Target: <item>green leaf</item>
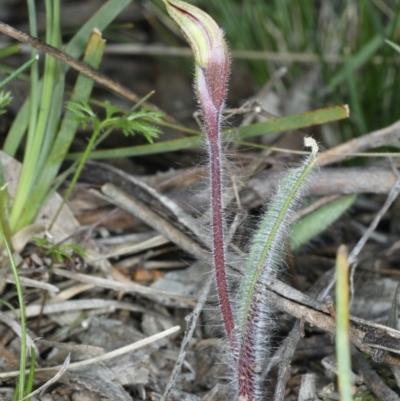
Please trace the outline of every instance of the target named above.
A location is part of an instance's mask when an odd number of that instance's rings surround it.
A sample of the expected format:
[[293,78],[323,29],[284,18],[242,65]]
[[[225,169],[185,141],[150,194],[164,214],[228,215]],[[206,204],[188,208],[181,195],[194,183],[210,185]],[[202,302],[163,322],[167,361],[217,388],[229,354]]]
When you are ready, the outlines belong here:
[[382,36],[376,35],[355,54],[348,58],[348,66],[347,64],[348,71],[346,72],[344,68],[332,77],[329,83],[328,87],[328,91],[331,92],[340,84],[346,79],[346,74],[352,74],[371,59],[371,58],[379,49],[382,46],[383,40]]
[[88,103],[86,99],[80,99],[78,102],[70,101],[67,106],[67,110],[71,111],[74,115],[73,119],[77,122],[85,129],[87,128],[87,125],[91,124],[96,125],[96,121],[99,126],[100,122],[96,115],[93,111]]
[[312,213],[306,216],[294,224],[290,238],[290,247],[293,252],[298,249],[303,245],[322,232],[342,215],[346,211],[351,207],[357,198],[357,195],[350,195],[341,198],[333,202],[318,209]]
[[393,48],[398,52],[400,53],[400,46],[399,46],[393,42],[387,39],[385,39],[385,42]]
[[[92,16],[79,30],[66,46],[64,51],[71,56],[77,58],[81,56],[85,49],[94,28],[96,28],[100,31],[103,31],[115,18],[132,0],[109,0],[98,10]],[[3,150],[10,155],[14,156],[23,137],[27,129],[29,120],[29,98],[24,103],[16,117],[9,131],[4,148]],[[69,67],[64,67],[64,72],[68,71]]]
[[0,89],[2,89],[3,88],[13,80],[18,77],[21,73],[27,69],[34,63],[38,61],[38,57],[34,57],[36,58],[33,58],[14,71],[5,79],[0,83]]
[[20,44],[14,44],[10,45],[1,49],[0,50],[0,59],[8,57],[18,53],[21,51],[21,47]]
[[[25,226],[20,223],[25,210],[29,208],[26,204],[35,190],[35,186],[39,178],[44,164],[48,156],[51,145],[54,141],[60,114],[63,96],[64,73],[60,61],[47,54],[45,58],[41,99],[37,99],[38,85],[38,76],[32,67],[31,91],[30,96],[31,104],[30,123],[21,171],[11,214],[10,224],[14,233]],[[52,47],[60,47],[60,0],[45,1],[46,9],[46,40]],[[36,105],[32,104],[35,99]]]
[[[224,132],[225,138],[232,137],[238,132],[234,141],[240,142],[241,139],[251,137],[297,129],[339,120],[348,118],[349,114],[347,105],[341,105],[328,108],[320,109],[300,114],[273,119],[265,122],[253,124],[248,126],[228,130]],[[192,148],[202,146],[204,140],[202,135],[196,135],[191,137],[187,137],[180,139],[159,142],[154,144],[104,150],[99,150],[91,152],[89,156],[92,159],[102,159],[120,157],[138,156],[161,153]],[[82,153],[71,153],[67,156],[67,160],[74,160],[82,157]]]
[[27,347],[26,338],[26,319],[24,302],[24,298],[22,290],[22,286],[19,277],[18,269],[14,260],[13,253],[11,247],[11,241],[9,238],[9,227],[7,216],[4,211],[8,209],[8,201],[9,197],[6,185],[0,188],[0,208],[1,212],[0,217],[0,237],[5,247],[7,256],[10,264],[15,283],[20,310],[21,328],[21,338],[19,378],[15,394],[16,394],[18,398],[23,398],[25,387],[25,378],[26,356]]
[[[30,351],[31,355],[30,368],[28,377],[25,390],[25,396],[31,393],[33,388],[34,382],[35,373],[36,365],[36,356],[35,349],[32,345]],[[30,397],[25,401],[30,401]]]
[[[67,110],[62,121],[57,137],[54,142],[45,165],[41,171],[38,182],[35,183],[35,196],[29,200],[29,207],[25,209],[25,213],[20,218],[18,225],[22,227],[30,223],[34,218],[48,194],[53,181],[55,178],[75,135],[76,130],[79,124],[74,119],[75,114],[69,110]],[[94,32],[89,42],[84,61],[94,68],[98,68],[103,53],[104,45],[104,41],[99,33]],[[94,83],[90,78],[80,74],[76,82],[71,100],[75,103],[79,103],[80,101],[89,99],[90,94]]]
[[350,326],[349,321],[349,266],[347,260],[347,251],[345,246],[341,245],[337,251],[336,266],[336,290],[335,288],[336,297],[336,355],[338,371],[338,382],[341,401],[352,401],[352,381],[351,358],[349,331]]
[[[265,122],[258,123],[243,127],[239,129],[237,136],[235,140],[279,132],[295,130],[339,120],[344,119],[349,117],[349,110],[347,105],[339,105],[294,115],[279,118],[271,119]],[[226,132],[226,135],[233,134],[235,130],[231,129]]]
[[242,341],[248,323],[252,324],[249,314],[250,309],[259,303],[255,298],[259,295],[256,290],[257,286],[261,288],[265,286],[258,281],[266,275],[269,279],[279,270],[282,259],[282,253],[284,245],[284,236],[288,228],[291,214],[293,213],[293,205],[299,202],[301,195],[301,186],[315,164],[315,155],[313,151],[313,154],[306,158],[300,168],[290,169],[280,184],[276,194],[271,201],[265,214],[262,218],[261,222],[252,241],[249,255],[239,291],[238,304],[240,306],[239,315],[239,331]]

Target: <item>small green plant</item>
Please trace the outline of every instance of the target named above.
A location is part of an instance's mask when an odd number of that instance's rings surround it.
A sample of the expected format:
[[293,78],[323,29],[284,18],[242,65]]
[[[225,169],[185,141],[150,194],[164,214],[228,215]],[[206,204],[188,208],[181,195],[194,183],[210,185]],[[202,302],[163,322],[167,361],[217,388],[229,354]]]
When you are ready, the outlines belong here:
[[[9,226],[14,234],[33,221],[45,201],[54,190],[54,182],[77,131],[79,123],[74,120],[75,114],[71,111],[63,112],[65,74],[69,69],[50,55],[44,57],[44,76],[40,78],[37,65],[32,65],[30,77],[30,95],[19,111],[10,129],[3,148],[4,152],[14,157],[25,136],[26,144],[21,173],[11,210]],[[83,61],[94,69],[99,67],[105,44],[100,31],[106,28],[131,0],[108,0],[78,31],[64,48],[65,53],[78,59],[84,52]],[[60,14],[61,16],[60,0],[45,0],[46,18],[46,43],[57,48],[61,48]],[[93,85],[93,80],[81,74],[77,78],[70,100],[76,103],[89,100]],[[34,37],[38,37],[35,4],[34,0],[28,0],[28,8],[30,27],[30,34]],[[37,59],[37,50],[32,49],[32,61]]]
[[138,132],[144,135],[147,140],[152,143],[154,138],[157,138],[160,133],[160,129],[153,124],[161,123],[164,113],[153,111],[146,107],[139,109],[140,104],[135,105],[132,109],[127,112],[122,112],[120,108],[107,102],[104,103],[105,116],[102,121],[92,109],[87,101],[81,99],[81,102],[70,102],[66,108],[75,115],[74,120],[80,124],[85,128],[89,125],[93,127],[93,132],[84,152],[77,165],[75,172],[61,203],[51,222],[50,227],[54,224],[64,204],[68,199],[72,192],[75,186],[92,149],[101,142],[115,130],[120,130],[126,135],[133,135]]
[[147,140],[152,144],[154,139],[158,137],[161,132],[159,128],[154,125],[161,123],[164,116],[163,112],[154,111],[147,107],[139,109],[139,105],[135,105],[132,109],[127,112],[123,111],[118,107],[107,102],[104,103],[105,118],[102,121],[93,110],[87,101],[82,100],[80,103],[70,102],[67,107],[71,111],[75,114],[75,120],[81,124],[84,129],[90,124],[93,126],[93,135],[97,135],[106,130],[107,130],[102,139],[109,135],[112,131],[121,130],[124,135],[133,135],[138,132],[144,135]]
[[84,258],[86,257],[87,253],[83,248],[75,244],[55,244],[47,239],[45,238],[34,237],[30,240],[33,243],[44,252],[45,255],[50,257],[53,260],[61,264],[65,259],[72,261],[73,259],[73,255],[77,255]]
[[278,274],[283,261],[284,247],[284,237],[287,233],[291,215],[300,201],[302,193],[302,185],[315,164],[318,147],[312,138],[306,138],[305,145],[312,148],[311,156],[307,157],[299,168],[290,170],[280,184],[277,193],[269,205],[253,239],[236,302],[230,292],[226,259],[226,248],[225,223],[223,211],[223,194],[222,177],[223,177],[221,120],[230,69],[229,53],[221,29],[210,16],[196,7],[179,0],[164,0],[169,13],[182,30],[193,50],[195,61],[195,80],[198,99],[202,112],[209,156],[209,164],[211,205],[212,250],[213,254],[214,270],[222,320],[228,342],[228,353],[233,372],[236,398],[240,401],[254,401],[263,399],[262,379],[260,374],[270,348],[270,335],[273,324],[272,312],[268,302],[267,283]]
[[[81,113],[81,122],[92,123],[99,129],[95,132],[103,138],[112,130],[120,129],[126,134],[136,131],[143,133],[150,141],[159,133],[152,126],[152,121],[157,119],[159,115],[152,115],[145,109],[139,110],[135,108],[125,115],[111,105],[106,105],[106,118],[108,125],[103,121],[96,120],[96,116],[87,104],[93,87],[93,80],[80,73],[70,98],[70,105],[77,105],[75,111],[68,109],[63,113],[65,75],[68,68],[49,54],[44,57],[44,75],[40,78],[37,64],[38,52],[32,47],[31,59],[0,83],[0,114],[3,114],[11,99],[10,93],[4,91],[4,87],[21,72],[30,67],[30,95],[17,114],[9,131],[3,147],[4,152],[14,158],[22,141],[26,140],[21,173],[13,203],[9,203],[9,196],[0,162],[0,243],[5,247],[14,278],[20,310],[21,328],[21,340],[20,373],[13,399],[21,399],[29,394],[33,388],[35,369],[35,353],[31,352],[31,365],[29,375],[26,380],[26,319],[24,309],[23,291],[13,256],[12,243],[12,236],[33,221],[41,207],[55,189],[55,180],[77,131],[80,122],[74,119]],[[64,49],[69,56],[79,58],[83,55],[83,61],[92,68],[97,69],[102,59],[105,42],[100,34],[132,0],[108,0],[77,32]],[[61,48],[60,11],[60,0],[45,0],[46,14],[46,43],[56,48]],[[84,256],[83,250],[78,246],[67,244],[55,245],[45,239],[36,239],[36,244],[41,247],[53,262],[62,262],[71,259],[72,255]],[[31,35],[38,38],[35,4],[35,0],[27,0]],[[1,51],[1,58],[18,50],[17,45]],[[96,135],[89,147],[89,152],[96,143]],[[77,167],[82,168],[85,158]],[[75,174],[76,182],[80,170]],[[151,121],[144,120],[147,116]]]

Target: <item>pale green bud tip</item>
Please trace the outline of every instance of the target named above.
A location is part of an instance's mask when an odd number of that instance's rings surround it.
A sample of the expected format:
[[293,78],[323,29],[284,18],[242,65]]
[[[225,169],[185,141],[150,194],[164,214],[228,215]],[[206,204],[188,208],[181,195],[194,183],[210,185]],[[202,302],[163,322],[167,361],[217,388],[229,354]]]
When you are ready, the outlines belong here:
[[211,55],[216,47],[223,48],[227,54],[227,48],[221,30],[215,21],[206,13],[200,9],[181,0],[163,0],[166,5],[168,12],[178,25],[186,37],[193,51],[196,63],[203,68],[207,68],[209,64]]
[[309,137],[305,137],[304,140],[304,146],[306,147],[310,147],[311,149],[311,153],[313,157],[316,157],[317,153],[319,149],[317,143],[313,138]]

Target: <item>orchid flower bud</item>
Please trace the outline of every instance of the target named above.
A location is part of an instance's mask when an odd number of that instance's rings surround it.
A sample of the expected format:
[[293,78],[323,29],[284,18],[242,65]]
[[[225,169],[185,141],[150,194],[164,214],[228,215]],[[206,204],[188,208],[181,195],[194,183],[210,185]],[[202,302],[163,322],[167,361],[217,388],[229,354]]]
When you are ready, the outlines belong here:
[[220,304],[225,330],[231,347],[233,351],[237,349],[237,341],[231,301],[230,299],[226,268],[225,223],[223,215],[223,193],[222,182],[223,172],[220,122],[226,94],[230,67],[230,62],[228,49],[222,30],[210,16],[200,9],[181,0],[163,0],[167,7],[168,12],[178,25],[186,37],[193,51],[196,65],[196,83],[198,99],[202,110],[209,156],[212,219],[211,217],[213,259],[216,282]]
[[[219,113],[222,109],[226,93],[227,81],[229,76],[230,62],[229,54],[227,45],[224,39],[223,31],[217,24],[208,14],[196,7],[180,0],[164,0],[168,12],[178,25],[188,41],[193,51],[196,65],[196,82],[199,98],[202,108],[211,106],[208,102],[210,101]],[[204,119],[208,120],[206,114]]]

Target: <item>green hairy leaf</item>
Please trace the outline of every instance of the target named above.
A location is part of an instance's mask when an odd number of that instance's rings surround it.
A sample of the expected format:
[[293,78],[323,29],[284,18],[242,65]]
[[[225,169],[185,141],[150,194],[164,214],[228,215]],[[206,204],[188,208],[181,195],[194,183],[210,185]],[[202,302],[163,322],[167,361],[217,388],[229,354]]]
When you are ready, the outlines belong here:
[[303,164],[298,168],[289,170],[280,185],[275,196],[269,206],[253,239],[241,286],[239,292],[239,303],[240,307],[239,320],[239,329],[242,336],[244,334],[250,306],[254,302],[255,288],[260,277],[265,273],[270,274],[275,274],[282,260],[282,254],[284,243],[284,236],[286,232],[293,207],[301,196],[301,186],[315,164],[315,155],[316,149],[312,154],[304,160]]

